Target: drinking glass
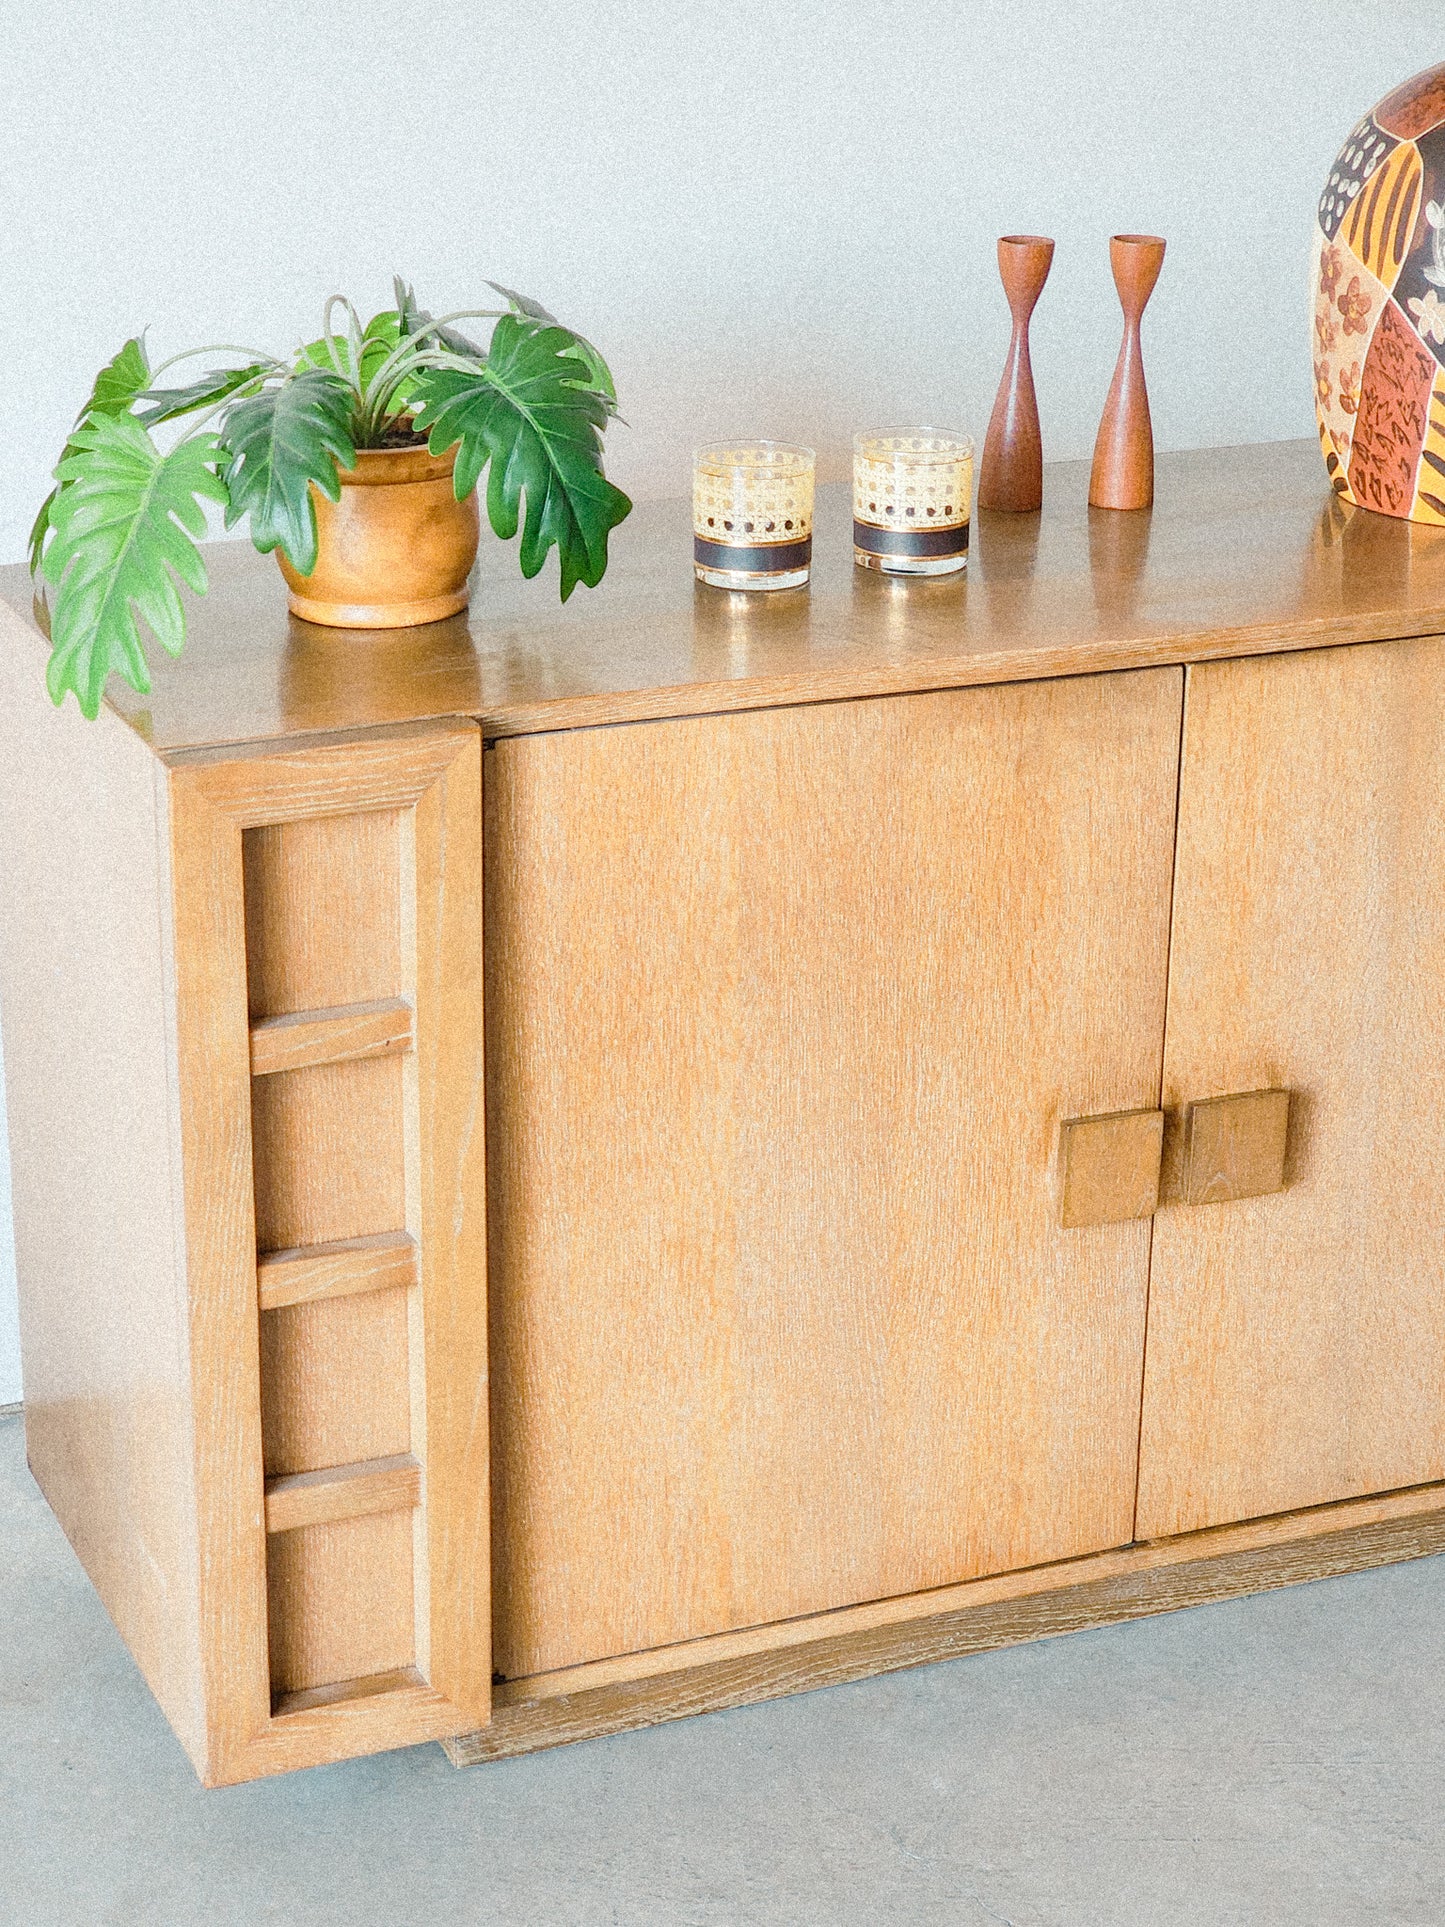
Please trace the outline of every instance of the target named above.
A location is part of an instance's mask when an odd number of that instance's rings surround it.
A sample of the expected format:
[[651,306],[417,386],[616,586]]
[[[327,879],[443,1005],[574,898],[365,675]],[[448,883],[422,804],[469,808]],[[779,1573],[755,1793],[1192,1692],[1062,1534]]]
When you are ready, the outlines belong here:
[[813,450],[764,440],[738,441],[701,447],[694,456],[694,558],[696,578],[712,586],[732,590],[773,590],[801,586],[808,581],[811,563],[815,459]]
[[975,448],[969,436],[936,427],[863,430],[854,436],[853,511],[854,560],[863,567],[899,575],[945,575],[967,567]]

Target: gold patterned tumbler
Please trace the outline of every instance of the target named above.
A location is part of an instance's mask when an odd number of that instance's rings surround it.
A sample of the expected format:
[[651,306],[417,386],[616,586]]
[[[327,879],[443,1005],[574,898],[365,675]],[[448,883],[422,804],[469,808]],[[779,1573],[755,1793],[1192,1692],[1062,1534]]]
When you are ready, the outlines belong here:
[[941,429],[923,427],[862,431],[854,437],[853,506],[854,559],[859,565],[893,575],[941,575],[964,570],[968,558],[974,451],[970,437]]
[[767,441],[739,441],[700,448],[694,458],[694,561],[696,578],[714,587],[737,590],[773,590],[800,586],[808,582],[811,560],[814,495],[814,451]]

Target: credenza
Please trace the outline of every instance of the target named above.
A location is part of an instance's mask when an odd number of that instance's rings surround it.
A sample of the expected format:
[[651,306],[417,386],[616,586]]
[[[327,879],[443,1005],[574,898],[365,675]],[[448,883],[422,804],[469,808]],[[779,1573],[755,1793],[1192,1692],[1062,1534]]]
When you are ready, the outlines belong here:
[[463,1763],[1445,1548],[1445,533],[1356,511],[1331,496],[1312,443],[1164,456],[1153,513],[1089,511],[1082,467],[1050,468],[1042,516],[978,516],[968,577],[903,582],[852,568],[846,491],[822,489],[812,588],[750,599],[693,585],[686,504],[645,505],[619,533],[607,581],[563,607],[489,539],[469,616],[407,632],[346,635],[291,620],[271,562],[216,544],[186,650],[143,696],[115,683],[96,725],[47,701],[43,625],[22,570],[0,573],[0,985],[30,1466],[171,1724],[209,1785],[438,1738]]

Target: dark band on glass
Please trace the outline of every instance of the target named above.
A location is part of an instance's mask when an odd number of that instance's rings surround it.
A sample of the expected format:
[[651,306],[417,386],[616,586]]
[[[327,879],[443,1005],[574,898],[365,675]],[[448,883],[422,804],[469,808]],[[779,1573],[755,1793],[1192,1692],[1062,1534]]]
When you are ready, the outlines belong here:
[[694,535],[694,561],[705,568],[758,574],[790,572],[809,565],[812,552],[812,538],[811,534],[799,540],[783,544],[742,546],[716,542]]
[[964,523],[948,527],[923,527],[915,529],[885,529],[863,523],[855,519],[853,525],[853,538],[856,548],[866,553],[885,557],[930,558],[961,555],[968,553],[970,524]]

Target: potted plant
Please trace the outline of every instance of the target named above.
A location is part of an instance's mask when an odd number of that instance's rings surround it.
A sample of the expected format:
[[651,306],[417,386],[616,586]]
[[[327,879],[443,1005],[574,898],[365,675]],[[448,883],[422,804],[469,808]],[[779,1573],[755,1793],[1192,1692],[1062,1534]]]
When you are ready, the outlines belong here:
[[[430,317],[398,278],[394,305],[363,324],[350,301],[335,295],[325,305],[322,335],[286,360],[229,345],[186,351],[151,369],[143,337],[135,337],[101,370],[62,455],[30,537],[30,568],[46,585],[51,654],[46,679],[56,705],[72,690],[87,718],[97,716],[107,675],[115,669],[140,693],[150,689],[141,624],[174,656],[185,642],[185,614],[177,585],[204,594],[208,580],[196,539],[205,533],[207,502],[223,507],[227,528],[249,515],[251,540],[261,553],[277,551],[294,612],[315,621],[368,629],[431,620],[463,607],[480,526],[474,490],[488,464],[487,511],[498,537],[520,536],[522,575],[535,577],[555,544],[564,602],[579,581],[595,587],[606,571],[608,535],[632,505],[602,474],[602,431],[617,409],[612,376],[598,351],[533,301],[497,286],[507,307]],[[178,388],[157,386],[160,377],[185,359],[208,354],[242,359]],[[457,330],[457,323],[480,319],[494,322],[487,349]],[[183,420],[187,430],[162,450],[151,431]]]

